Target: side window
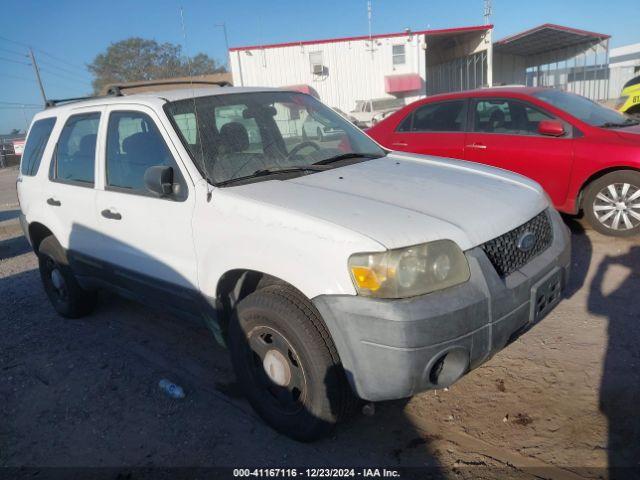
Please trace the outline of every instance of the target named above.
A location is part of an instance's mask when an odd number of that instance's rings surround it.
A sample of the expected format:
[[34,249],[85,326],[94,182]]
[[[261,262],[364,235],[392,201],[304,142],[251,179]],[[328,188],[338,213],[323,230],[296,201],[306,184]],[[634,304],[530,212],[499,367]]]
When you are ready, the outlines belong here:
[[474,116],[474,129],[478,132],[510,134],[515,135],[536,135],[538,123],[542,120],[553,119],[553,117],[532,106],[516,100],[498,99],[488,99],[476,101]]
[[174,168],[174,180],[177,185],[182,184],[179,170],[174,161],[173,157],[153,120],[145,113],[133,111],[115,111],[110,114],[107,132],[106,167],[106,186],[128,190],[134,193],[146,194],[147,190],[144,184],[144,176],[147,169],[153,166],[168,166]]
[[93,186],[95,169],[95,154],[97,135],[100,118],[100,112],[75,115],[69,117],[63,128],[56,146],[55,158],[52,164],[51,178],[62,181],[76,182]]
[[31,128],[22,157],[21,170],[22,175],[33,176],[37,173],[42,157],[45,148],[48,142],[51,133],[57,119],[52,117],[36,121]]
[[394,66],[399,65],[403,65],[406,63],[405,50],[405,45],[402,44],[398,45],[392,45],[392,63]]
[[396,129],[396,131],[401,132],[409,132],[411,131],[414,114],[415,113],[411,112],[401,121]]
[[[419,106],[413,113],[413,121],[411,126],[411,130],[404,130],[414,132],[460,132],[464,131],[465,115],[464,101],[452,101]],[[405,129],[406,118],[401,125]]]

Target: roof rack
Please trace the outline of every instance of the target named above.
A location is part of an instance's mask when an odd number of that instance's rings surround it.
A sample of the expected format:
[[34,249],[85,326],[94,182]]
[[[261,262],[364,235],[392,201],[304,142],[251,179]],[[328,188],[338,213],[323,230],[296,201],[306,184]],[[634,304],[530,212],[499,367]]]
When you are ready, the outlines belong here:
[[131,88],[135,88],[151,86],[170,85],[183,85],[200,84],[215,85],[221,87],[231,86],[231,83],[226,81],[189,80],[162,80],[158,81],[129,82],[122,84],[114,84],[109,86],[106,95],[96,96],[75,97],[62,99],[48,99],[45,104],[45,108],[50,108],[62,103],[68,103],[86,100],[117,96],[124,96],[123,91]]
[[128,82],[123,84],[115,84],[108,87],[107,95],[119,96],[123,95],[122,91],[128,89],[152,86],[169,85],[183,85],[202,84],[215,85],[221,87],[231,86],[231,83],[227,81],[194,80],[193,80],[167,80],[134,82],[132,83]]
[[49,108],[54,107],[61,103],[75,102],[78,101],[87,100],[91,99],[102,98],[97,96],[87,96],[85,97],[77,97],[61,99],[47,99],[45,103],[45,108]]

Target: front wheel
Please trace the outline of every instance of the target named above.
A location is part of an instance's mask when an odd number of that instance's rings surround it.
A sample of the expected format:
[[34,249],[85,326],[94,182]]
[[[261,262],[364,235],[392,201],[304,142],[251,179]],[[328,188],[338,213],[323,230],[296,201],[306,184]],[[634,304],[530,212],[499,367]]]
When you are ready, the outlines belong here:
[[353,397],[332,340],[313,305],[297,291],[281,285],[272,285],[252,293],[239,302],[229,329],[229,343],[233,366],[240,385],[253,408],[273,428],[294,439],[301,441],[311,441],[327,435],[340,418],[344,418],[353,404]]
[[594,229],[605,235],[624,237],[637,235],[640,231],[640,172],[629,170],[621,170],[603,176],[592,183],[586,190],[583,207],[587,218]]

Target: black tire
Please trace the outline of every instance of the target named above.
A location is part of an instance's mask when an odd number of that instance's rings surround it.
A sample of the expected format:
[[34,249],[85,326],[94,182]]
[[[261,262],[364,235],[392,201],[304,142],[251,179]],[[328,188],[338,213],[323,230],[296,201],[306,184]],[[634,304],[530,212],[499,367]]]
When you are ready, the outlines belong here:
[[70,267],[65,250],[53,236],[49,236],[41,241],[38,250],[39,270],[44,289],[55,310],[62,316],[68,318],[79,318],[88,314],[94,309],[97,299],[96,291],[89,291],[80,287]]
[[[249,295],[238,304],[229,328],[229,343],[232,361],[238,381],[250,403],[263,420],[278,431],[298,441],[312,441],[327,435],[338,421],[349,416],[356,402],[341,365],[336,348],[317,310],[302,294],[286,286],[272,284]],[[274,355],[274,350],[284,362],[285,368],[280,383],[266,373],[268,355]]]
[[[597,231],[605,235],[620,237],[628,237],[638,235],[640,231],[640,218],[636,218],[640,213],[640,194],[634,198],[635,192],[640,192],[640,172],[629,170],[620,170],[605,175],[591,183],[586,189],[583,202],[583,209],[586,217],[592,227]],[[623,208],[619,216],[617,208]],[[623,201],[616,202],[614,196]],[[615,190],[615,195],[611,192],[611,188]]]

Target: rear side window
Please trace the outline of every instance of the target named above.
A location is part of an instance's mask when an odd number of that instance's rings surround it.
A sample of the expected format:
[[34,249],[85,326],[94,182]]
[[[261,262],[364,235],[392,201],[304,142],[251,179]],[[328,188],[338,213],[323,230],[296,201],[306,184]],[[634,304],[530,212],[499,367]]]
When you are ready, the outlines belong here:
[[[149,167],[156,166],[166,166],[174,168],[174,175],[179,177],[179,171],[171,153],[168,148],[154,121],[144,113],[131,111],[111,112],[109,119],[107,135],[106,173],[107,181],[107,186],[129,190],[136,193],[147,193],[144,183],[144,174]],[[180,181],[175,176],[174,178],[175,182]]]
[[32,126],[25,147],[22,158],[21,169],[21,175],[34,176],[37,172],[46,146],[55,123],[56,119],[52,117],[36,121]]
[[94,181],[96,143],[100,116],[99,112],[85,114],[73,115],[67,121],[60,135],[56,148],[55,161],[52,165],[51,178],[59,181],[93,185]]
[[398,131],[403,132],[460,132],[464,131],[465,117],[465,100],[421,105],[417,108],[399,124]]

